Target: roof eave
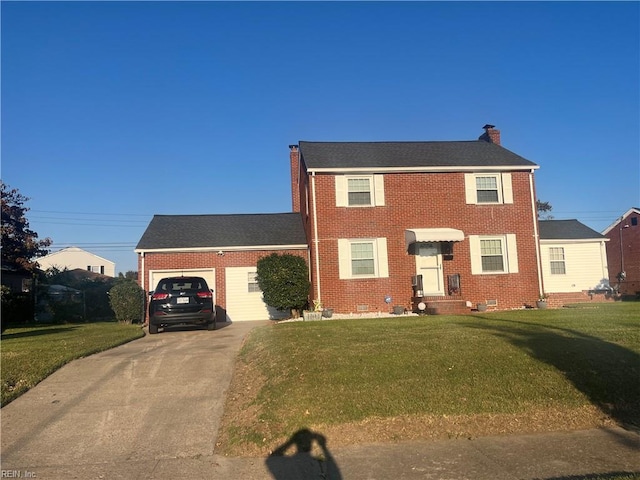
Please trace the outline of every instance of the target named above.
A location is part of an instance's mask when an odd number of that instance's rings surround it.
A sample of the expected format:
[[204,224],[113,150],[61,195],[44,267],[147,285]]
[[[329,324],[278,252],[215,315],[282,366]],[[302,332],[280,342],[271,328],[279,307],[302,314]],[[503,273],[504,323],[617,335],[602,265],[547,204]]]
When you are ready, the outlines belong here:
[[566,243],[580,243],[603,242],[607,242],[611,239],[604,237],[589,237],[585,238],[557,238],[559,239],[553,238],[554,239],[548,238],[540,238],[540,243],[552,243],[550,242],[559,243],[561,242]]
[[239,246],[227,246],[205,247],[184,247],[162,248],[137,248],[133,251],[138,254],[157,253],[180,253],[203,252],[214,252],[223,251],[227,252],[238,251],[290,250],[305,250],[309,247],[305,244],[291,244],[289,245],[261,245]]
[[306,168],[308,173],[437,173],[460,172],[497,171],[533,171],[541,168],[537,165],[507,165],[503,166],[440,166],[428,167],[424,166],[416,167],[324,167],[317,168],[311,167]]

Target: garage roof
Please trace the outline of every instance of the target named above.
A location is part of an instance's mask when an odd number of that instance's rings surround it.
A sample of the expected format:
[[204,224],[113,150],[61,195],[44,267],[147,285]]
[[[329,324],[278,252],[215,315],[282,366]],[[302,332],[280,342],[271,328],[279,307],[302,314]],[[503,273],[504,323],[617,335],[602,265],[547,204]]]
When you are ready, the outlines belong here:
[[221,249],[233,247],[257,247],[261,246],[272,247],[281,246],[307,248],[306,237],[300,213],[278,213],[272,214],[185,215],[155,215],[148,226],[137,246],[135,251],[182,249]]
[[568,240],[595,239],[606,240],[606,237],[575,219],[567,220],[539,220],[540,240]]

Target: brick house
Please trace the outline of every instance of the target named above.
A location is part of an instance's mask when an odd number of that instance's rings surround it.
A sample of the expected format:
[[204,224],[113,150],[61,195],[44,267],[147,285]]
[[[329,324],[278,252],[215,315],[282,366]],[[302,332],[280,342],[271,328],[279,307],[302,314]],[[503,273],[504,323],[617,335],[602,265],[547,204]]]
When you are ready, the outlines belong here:
[[256,267],[258,259],[276,252],[302,256],[308,263],[308,247],[300,215],[295,213],[274,214],[200,215],[155,215],[140,240],[135,250],[138,255],[138,280],[144,291],[152,291],[161,278],[178,274],[203,276],[214,293],[219,321],[259,320],[269,318],[280,318],[288,312],[278,312],[265,304],[256,280]]
[[340,313],[389,312],[393,306],[415,311],[418,306],[432,312],[469,311],[471,306],[486,302],[500,309],[533,305],[543,289],[540,259],[534,175],[538,165],[500,146],[500,131],[486,124],[484,134],[476,141],[410,142],[301,142],[290,146],[292,201],[293,210],[300,213],[310,248],[311,297]]
[[616,286],[622,295],[640,296],[640,225],[640,208],[631,208],[601,233],[610,240],[607,244],[607,256],[609,268],[609,280],[612,286]]

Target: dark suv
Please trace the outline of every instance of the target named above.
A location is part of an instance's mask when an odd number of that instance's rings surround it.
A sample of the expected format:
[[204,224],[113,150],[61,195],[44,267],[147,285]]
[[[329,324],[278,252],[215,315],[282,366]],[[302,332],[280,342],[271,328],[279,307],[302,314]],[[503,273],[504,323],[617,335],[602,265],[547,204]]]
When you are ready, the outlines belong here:
[[172,277],[160,279],[155,291],[151,293],[149,308],[149,334],[158,334],[158,328],[166,326],[188,324],[206,325],[208,330],[214,330],[216,326],[215,306],[213,300],[213,294],[204,279],[200,277]]

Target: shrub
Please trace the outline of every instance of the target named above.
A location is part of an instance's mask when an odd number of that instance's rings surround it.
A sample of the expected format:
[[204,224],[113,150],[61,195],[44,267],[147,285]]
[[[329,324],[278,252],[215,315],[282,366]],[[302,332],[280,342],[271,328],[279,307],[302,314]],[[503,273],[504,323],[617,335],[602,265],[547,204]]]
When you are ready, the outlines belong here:
[[135,281],[121,281],[109,290],[110,303],[111,307],[115,314],[117,321],[123,323],[135,323],[142,322],[144,315],[143,309],[144,307],[144,293],[140,286]]
[[5,330],[9,322],[22,324],[32,322],[34,317],[33,298],[31,293],[22,293],[12,292],[10,288],[3,285],[0,292],[1,302],[1,331]]
[[264,299],[267,304],[279,310],[300,310],[307,304],[310,287],[308,268],[303,258],[289,254],[279,255],[274,253],[257,261],[257,277],[258,283],[263,293]]

